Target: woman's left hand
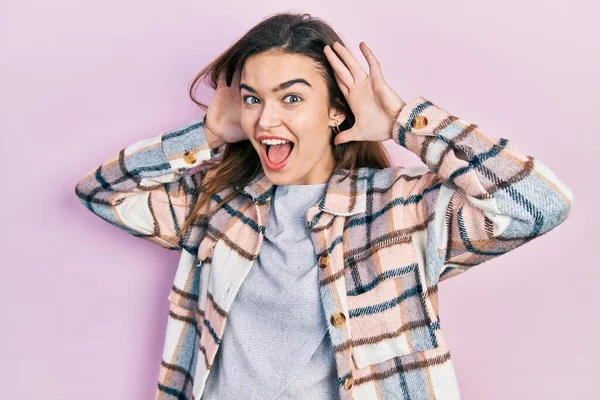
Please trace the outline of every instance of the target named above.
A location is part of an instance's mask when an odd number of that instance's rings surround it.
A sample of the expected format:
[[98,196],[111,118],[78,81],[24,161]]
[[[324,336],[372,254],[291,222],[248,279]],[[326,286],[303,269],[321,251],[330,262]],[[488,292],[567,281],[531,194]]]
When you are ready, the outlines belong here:
[[336,41],[333,46],[334,52],[329,45],[325,46],[324,51],[333,68],[336,80],[350,107],[355,117],[355,123],[353,127],[338,134],[334,139],[334,144],[338,145],[350,141],[384,141],[392,138],[392,131],[394,123],[402,107],[406,104],[386,82],[383,76],[380,65],[372,51],[362,41],[359,46],[369,65],[369,74],[367,74],[359,63],[347,49]]

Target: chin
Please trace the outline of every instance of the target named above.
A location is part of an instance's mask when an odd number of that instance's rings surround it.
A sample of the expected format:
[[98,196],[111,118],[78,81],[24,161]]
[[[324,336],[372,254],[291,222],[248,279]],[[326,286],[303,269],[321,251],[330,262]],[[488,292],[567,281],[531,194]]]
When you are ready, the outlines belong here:
[[288,185],[293,184],[294,178],[292,175],[287,172],[270,171],[266,168],[262,168],[270,182],[276,185]]

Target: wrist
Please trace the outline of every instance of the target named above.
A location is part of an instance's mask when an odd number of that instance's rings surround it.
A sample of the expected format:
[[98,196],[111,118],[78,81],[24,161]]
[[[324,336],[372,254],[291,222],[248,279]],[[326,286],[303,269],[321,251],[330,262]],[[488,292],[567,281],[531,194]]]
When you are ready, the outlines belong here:
[[204,133],[207,143],[211,149],[214,149],[219,147],[225,144],[225,142],[210,129],[206,124],[206,119],[204,119],[204,122],[203,127]]
[[219,138],[211,131],[205,128],[205,135],[207,142],[207,143],[211,149],[214,149],[219,147],[225,144],[223,140]]
[[404,107],[407,103],[403,100],[400,97],[393,108],[393,118],[396,119],[398,118],[400,113]]
[[391,108],[390,117],[390,119],[392,123],[393,129],[390,130],[390,139],[393,139],[393,137],[396,131],[396,126],[398,122],[398,119],[402,110],[407,103],[403,101],[403,100],[399,98],[395,105]]

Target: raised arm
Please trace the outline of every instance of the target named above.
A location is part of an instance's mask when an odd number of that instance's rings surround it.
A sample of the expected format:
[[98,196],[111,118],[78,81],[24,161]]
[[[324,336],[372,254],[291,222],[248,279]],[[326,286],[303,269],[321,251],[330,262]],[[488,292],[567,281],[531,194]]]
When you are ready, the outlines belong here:
[[422,97],[415,98],[406,103],[385,81],[379,62],[370,48],[362,41],[359,46],[369,65],[369,75],[347,49],[336,41],[332,48],[325,46],[324,50],[336,74],[336,79],[354,114],[356,121],[353,127],[336,135],[334,144],[355,140],[381,141],[391,139],[420,157],[427,167],[418,183],[422,189],[418,198],[428,222],[426,238],[416,235],[416,240],[422,240],[427,250],[427,270],[429,282],[433,284],[461,273],[473,266],[503,254],[553,229],[566,219],[572,207],[573,194],[543,162],[521,152],[509,139],[488,137],[475,125],[450,114]]
[[199,189],[208,170],[221,160],[224,143],[203,127],[206,115],[178,129],[149,138],[143,139],[129,145],[99,166],[90,170],[75,186],[75,193],[85,207],[101,218],[133,235],[172,250],[181,250],[185,244],[176,240],[176,236],[197,199]]
[[429,257],[427,265],[429,276],[434,283],[459,274],[473,266],[503,254],[553,229],[566,219],[572,207],[573,195],[570,189],[563,184],[547,166],[537,159],[520,151],[509,139],[487,137],[477,125],[454,116],[422,97],[411,99],[401,110],[393,127],[393,140],[420,157],[430,171],[422,177],[422,203],[429,221],[427,240],[427,254],[438,257]]

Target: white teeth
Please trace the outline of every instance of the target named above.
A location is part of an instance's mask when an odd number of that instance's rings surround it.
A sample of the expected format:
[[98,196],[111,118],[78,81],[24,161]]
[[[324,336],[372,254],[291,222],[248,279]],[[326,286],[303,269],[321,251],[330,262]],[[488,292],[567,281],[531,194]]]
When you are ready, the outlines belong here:
[[290,142],[286,140],[274,139],[265,139],[261,140],[261,143],[268,145],[275,145],[282,144]]

